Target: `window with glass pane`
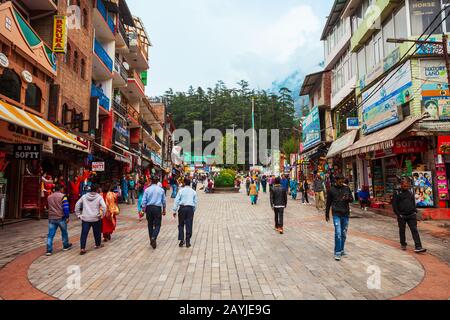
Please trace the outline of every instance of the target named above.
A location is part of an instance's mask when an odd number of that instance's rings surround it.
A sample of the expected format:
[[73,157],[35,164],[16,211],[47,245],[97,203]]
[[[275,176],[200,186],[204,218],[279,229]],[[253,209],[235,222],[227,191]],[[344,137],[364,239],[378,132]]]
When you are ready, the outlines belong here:
[[41,102],[42,94],[40,89],[35,84],[31,83],[32,84],[28,84],[26,92],[26,98],[25,105],[39,112],[41,112]]
[[5,68],[3,73],[0,77],[0,94],[1,94],[11,99],[20,103],[21,91],[21,80],[18,74],[11,69]]
[[386,56],[390,54],[396,47],[396,45],[392,43],[388,43],[386,39],[395,38],[394,21],[393,17],[392,17],[386,21],[384,25],[382,30],[384,43],[384,56]]
[[442,33],[442,19],[439,18],[435,20],[436,16],[440,15],[441,7],[441,0],[429,0],[425,1],[421,0],[410,0],[410,10],[411,30],[413,36],[419,36],[424,33],[429,34],[434,30],[433,34],[438,34]]

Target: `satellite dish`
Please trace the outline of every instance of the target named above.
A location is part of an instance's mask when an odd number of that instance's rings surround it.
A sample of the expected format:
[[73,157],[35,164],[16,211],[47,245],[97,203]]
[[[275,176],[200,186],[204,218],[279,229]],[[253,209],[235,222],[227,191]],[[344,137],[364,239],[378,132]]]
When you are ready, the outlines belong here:
[[123,66],[125,70],[129,71],[130,67],[128,63],[127,62],[123,62]]

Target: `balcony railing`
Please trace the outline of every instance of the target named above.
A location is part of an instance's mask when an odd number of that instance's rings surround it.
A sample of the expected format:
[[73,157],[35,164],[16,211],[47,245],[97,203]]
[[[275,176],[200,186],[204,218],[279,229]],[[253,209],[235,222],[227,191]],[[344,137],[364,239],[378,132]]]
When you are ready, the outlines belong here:
[[130,44],[129,37],[126,31],[125,27],[122,22],[119,22],[118,26],[118,30],[125,42],[128,48],[129,46],[130,48]]
[[110,109],[110,99],[104,94],[102,89],[97,87],[93,84],[91,86],[91,96],[93,97],[97,97],[99,100],[99,105],[103,107],[105,110],[109,111]]
[[131,79],[135,79],[136,81],[143,91],[145,91],[145,86],[141,78],[139,73],[134,70],[128,72],[128,78]]
[[122,79],[123,78],[126,82],[128,78],[128,73],[125,69],[122,62],[118,59],[116,57],[115,61],[114,70],[121,75]]
[[139,112],[132,107],[133,106],[128,105],[127,109],[128,113],[128,115],[137,121],[139,121]]
[[101,44],[97,39],[95,39],[94,46],[94,51],[96,54],[109,70],[112,72],[113,68],[113,61]]
[[140,121],[142,127],[143,127],[151,136],[153,131],[151,127],[145,120],[141,118]]
[[107,23],[112,32],[115,33],[115,26],[114,19],[109,15],[105,5],[102,0],[97,0],[97,8],[98,10],[101,14],[104,19]]
[[113,102],[113,106],[114,110],[115,111],[119,114],[126,118],[127,116],[127,108],[121,104],[114,100]]

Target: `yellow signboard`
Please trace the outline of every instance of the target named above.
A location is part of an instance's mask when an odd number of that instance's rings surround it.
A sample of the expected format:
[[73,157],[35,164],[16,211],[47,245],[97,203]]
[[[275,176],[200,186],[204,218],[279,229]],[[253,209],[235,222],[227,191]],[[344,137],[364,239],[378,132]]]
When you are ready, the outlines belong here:
[[53,52],[56,53],[66,53],[67,43],[67,17],[62,15],[55,15],[54,18],[53,44]]

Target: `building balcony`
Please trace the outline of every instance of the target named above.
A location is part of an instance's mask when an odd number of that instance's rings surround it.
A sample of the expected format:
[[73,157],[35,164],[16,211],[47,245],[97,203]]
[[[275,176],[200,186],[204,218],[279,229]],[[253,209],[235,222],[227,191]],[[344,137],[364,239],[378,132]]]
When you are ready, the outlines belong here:
[[127,86],[128,78],[128,73],[125,69],[122,62],[120,60],[116,58],[115,60],[113,74],[113,85],[116,87],[122,87]]
[[120,23],[119,21],[117,29],[118,31],[116,34],[116,51],[118,51],[122,53],[129,53],[130,49],[129,51],[130,44],[128,35],[124,25],[121,21]]
[[370,38],[373,34],[380,30],[382,23],[395,8],[402,1],[398,0],[377,0],[374,6],[378,9],[376,9],[363,20],[357,29],[354,33],[351,39],[351,43],[350,47],[352,52],[357,52]]
[[144,144],[145,144],[150,147],[150,149],[154,150],[158,150],[158,151],[162,150],[162,145],[153,137],[151,133],[147,132],[148,131],[144,129],[143,132],[143,136],[142,136]]
[[139,112],[130,105],[128,105],[127,108],[127,112],[128,118],[130,121],[129,128],[137,128],[141,127],[140,121],[140,117]]
[[131,101],[137,101],[141,99],[146,97],[145,92],[145,86],[141,78],[139,73],[134,70],[133,70],[128,73],[128,84],[126,88],[124,88],[123,92],[127,98]]
[[48,0],[22,0],[21,2],[31,11],[35,12],[50,11],[56,11],[57,9],[57,5],[56,1]]
[[113,61],[101,44],[96,38],[94,44],[94,48],[93,71],[93,78],[96,80],[104,80],[112,78],[113,66]]
[[128,32],[129,44],[129,52],[124,55],[131,68],[142,70],[146,70],[149,68],[148,57],[148,46],[144,45],[141,40],[135,31]]
[[113,101],[113,108],[114,112],[115,112],[121,116],[125,119],[127,119],[128,114],[127,107],[124,106],[118,102],[114,100]]
[[110,100],[105,94],[104,94],[102,89],[97,87],[93,84],[91,86],[91,97],[95,97],[98,98],[99,104],[99,106],[103,108],[104,110],[103,114],[104,113],[109,113],[111,105]]
[[104,3],[102,0],[95,0],[95,7],[93,17],[93,22],[95,31],[97,37],[110,41],[115,41],[115,28],[116,30],[114,18],[110,16]]

